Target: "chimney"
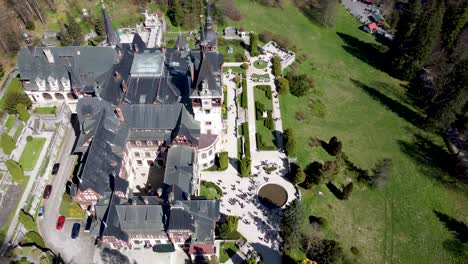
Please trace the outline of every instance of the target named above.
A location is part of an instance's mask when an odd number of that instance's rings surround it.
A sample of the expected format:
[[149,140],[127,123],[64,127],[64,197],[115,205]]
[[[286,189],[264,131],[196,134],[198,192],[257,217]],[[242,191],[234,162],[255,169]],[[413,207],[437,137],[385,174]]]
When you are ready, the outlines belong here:
[[116,80],[121,80],[121,76],[119,72],[117,71],[116,70],[114,75]]
[[122,112],[120,108],[118,106],[115,110],[115,113],[117,116],[120,124],[124,122],[125,120]]
[[190,65],[190,66],[191,81],[193,82],[194,80],[194,66],[192,62]]

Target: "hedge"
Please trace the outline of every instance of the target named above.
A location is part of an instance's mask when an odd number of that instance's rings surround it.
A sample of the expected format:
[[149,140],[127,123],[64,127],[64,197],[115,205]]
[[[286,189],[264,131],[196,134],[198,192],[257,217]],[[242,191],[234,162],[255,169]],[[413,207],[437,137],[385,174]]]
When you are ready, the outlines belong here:
[[223,191],[222,190],[219,186],[214,183],[206,181],[202,181],[201,184],[201,185],[206,187],[207,188],[212,188],[216,190],[217,194],[221,197],[223,195]]
[[224,151],[225,152],[220,152],[218,156],[218,160],[219,164],[218,169],[220,171],[226,170],[228,167],[228,152]]
[[256,132],[256,136],[257,148],[260,150],[276,150],[276,146],[266,145],[265,144],[262,138],[261,134],[257,133]]

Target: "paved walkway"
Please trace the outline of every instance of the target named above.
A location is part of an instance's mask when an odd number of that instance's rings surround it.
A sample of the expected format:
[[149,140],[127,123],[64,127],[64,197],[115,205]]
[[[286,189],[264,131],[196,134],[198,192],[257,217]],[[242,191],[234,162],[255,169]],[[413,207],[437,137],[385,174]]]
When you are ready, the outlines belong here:
[[[257,176],[246,178],[240,178],[237,169],[237,135],[235,130],[238,110],[233,106],[236,86],[233,80],[234,74],[224,76],[224,82],[227,86],[227,106],[231,106],[228,112],[228,126],[226,140],[223,145],[223,149],[227,151],[230,162],[227,170],[222,172],[215,172],[203,171],[200,179],[218,184],[222,189],[224,194],[221,200],[221,213],[229,215],[236,215],[240,217],[238,231],[250,242],[257,252],[262,255],[264,263],[274,264],[281,263],[282,242],[278,232],[281,209],[269,210],[258,201],[257,192],[262,185],[269,183],[280,184],[288,193],[288,203],[295,199],[298,194],[294,186],[284,177],[288,170],[287,156],[280,151],[257,151],[255,140],[255,119],[254,86],[258,84],[267,84],[271,85],[274,97],[277,93],[270,67],[268,71],[271,81],[267,83],[259,83],[251,81],[251,74],[256,73],[265,73],[264,70],[259,70],[251,66],[247,72],[248,112],[249,129],[251,146],[252,174]],[[273,118],[279,118],[275,123],[277,131],[282,132],[282,128],[279,102],[277,98],[273,98]],[[268,175],[263,169],[263,164],[273,165],[278,168]],[[237,263],[237,259],[231,259],[228,263]],[[230,63],[224,66],[235,66]],[[252,58],[251,63],[258,58]]]
[[[44,145],[40,155],[37,161],[33,171],[24,173],[29,176],[28,183],[19,202],[15,212],[14,216],[4,240],[2,247],[0,248],[0,252],[4,251],[16,227],[18,219],[18,215],[20,210],[24,206],[26,201],[28,198],[30,193],[33,186],[36,181],[36,177],[40,168],[45,155],[47,155],[47,150],[51,140],[53,133],[49,132],[41,133],[40,137],[46,138],[46,141]],[[19,160],[19,158],[25,146],[27,140],[21,140],[19,146],[15,150],[15,160]],[[27,128],[26,133],[23,133],[22,137],[24,138],[31,134],[31,130]]]

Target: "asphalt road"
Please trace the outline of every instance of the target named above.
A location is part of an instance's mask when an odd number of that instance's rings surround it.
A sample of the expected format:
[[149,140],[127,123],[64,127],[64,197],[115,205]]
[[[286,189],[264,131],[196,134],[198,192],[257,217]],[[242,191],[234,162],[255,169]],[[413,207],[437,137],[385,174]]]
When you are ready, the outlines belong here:
[[[51,177],[49,184],[53,185],[53,189],[49,199],[43,200],[42,204],[45,208],[45,214],[44,219],[39,222],[40,231],[48,248],[57,254],[60,254],[62,258],[66,263],[75,264],[88,264],[92,263],[94,252],[94,241],[89,234],[83,232],[83,226],[84,219],[67,219],[62,230],[56,230],[56,222],[59,216],[59,207],[61,203],[62,196],[65,191],[67,180],[73,169],[74,159],[70,154],[75,138],[73,134],[68,133],[59,157],[60,168],[55,177]],[[80,231],[79,238],[75,240],[71,239],[71,228],[74,223],[81,223],[82,227]]]

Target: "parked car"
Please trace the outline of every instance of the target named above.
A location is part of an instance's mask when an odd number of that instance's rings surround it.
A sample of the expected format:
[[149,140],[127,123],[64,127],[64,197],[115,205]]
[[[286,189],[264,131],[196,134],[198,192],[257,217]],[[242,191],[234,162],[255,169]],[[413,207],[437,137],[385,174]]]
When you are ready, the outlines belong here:
[[48,199],[52,191],[52,185],[47,185],[45,188],[43,195],[44,200],[45,199]]
[[58,163],[54,164],[54,165],[52,169],[52,175],[56,175],[60,167],[60,165],[61,164]]
[[38,218],[41,220],[44,218],[45,210],[44,206],[41,206],[38,211]]
[[66,217],[64,216],[59,216],[59,217],[56,224],[56,228],[57,230],[61,230],[63,227],[65,223],[66,219]]
[[72,239],[77,239],[79,235],[80,227],[81,227],[79,223],[74,223],[76,224],[73,224],[71,236]]

